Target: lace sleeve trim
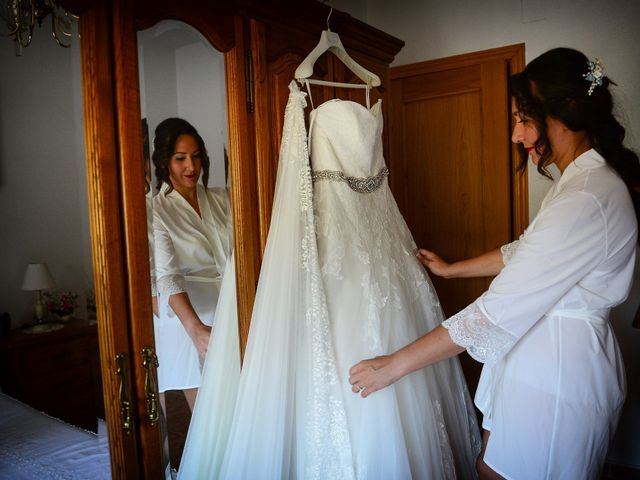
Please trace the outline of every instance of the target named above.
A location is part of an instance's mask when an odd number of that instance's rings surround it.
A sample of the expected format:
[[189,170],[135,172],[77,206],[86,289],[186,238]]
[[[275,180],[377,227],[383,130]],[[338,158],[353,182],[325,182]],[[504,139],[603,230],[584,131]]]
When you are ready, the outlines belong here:
[[510,261],[518,247],[520,243],[520,239],[510,243],[502,246],[500,249],[502,256],[503,262],[505,265]]
[[172,295],[184,292],[186,291],[184,277],[181,275],[174,274],[176,275],[167,275],[159,278],[156,282],[156,290],[159,295],[167,299]]
[[517,338],[505,330],[493,323],[480,307],[476,301],[455,315],[446,320],[442,324],[448,331],[453,342],[462,347],[466,348],[468,353],[477,361],[487,364],[497,363],[512,347],[516,343]]

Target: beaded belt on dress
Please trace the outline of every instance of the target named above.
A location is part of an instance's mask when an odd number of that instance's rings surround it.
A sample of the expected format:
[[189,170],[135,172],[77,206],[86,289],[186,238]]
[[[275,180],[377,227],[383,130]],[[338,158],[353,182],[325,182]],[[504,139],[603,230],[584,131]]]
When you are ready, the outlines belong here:
[[377,175],[369,177],[353,177],[347,176],[341,171],[324,170],[312,172],[312,181],[315,182],[325,180],[344,182],[353,190],[359,193],[370,193],[378,189],[382,184],[383,180],[389,173],[388,167],[384,166]]

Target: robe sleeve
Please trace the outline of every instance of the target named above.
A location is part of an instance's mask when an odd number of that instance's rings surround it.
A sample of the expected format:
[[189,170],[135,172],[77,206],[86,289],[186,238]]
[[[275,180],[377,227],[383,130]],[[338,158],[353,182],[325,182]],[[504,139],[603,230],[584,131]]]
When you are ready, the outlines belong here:
[[471,356],[483,363],[494,363],[502,358],[531,327],[559,302],[562,297],[601,262],[607,257],[607,222],[601,206],[595,197],[588,193],[580,191],[566,193],[555,198],[538,216],[522,238],[513,255],[485,293],[472,304],[443,323],[455,343],[466,348]]
[[166,302],[172,294],[186,292],[184,276],[179,269],[174,247],[171,237],[166,227],[162,221],[157,211],[154,210],[153,231],[153,237],[155,257],[156,283],[157,295]]
[[504,245],[500,247],[500,249],[502,256],[503,264],[506,265],[510,261],[519,245],[522,238],[522,234],[519,239],[512,242]]

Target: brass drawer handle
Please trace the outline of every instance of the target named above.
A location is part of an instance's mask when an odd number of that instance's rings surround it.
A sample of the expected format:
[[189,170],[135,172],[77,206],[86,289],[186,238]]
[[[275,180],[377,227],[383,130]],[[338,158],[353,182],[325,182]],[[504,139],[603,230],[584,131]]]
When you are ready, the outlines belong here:
[[147,418],[152,425],[156,423],[159,419],[158,398],[158,388],[156,380],[156,370],[159,365],[157,357],[152,347],[144,347],[142,350],[143,366],[145,370],[145,392],[147,411]]
[[132,426],[131,410],[132,408],[129,394],[127,386],[127,374],[126,376],[127,369],[126,354],[121,353],[116,356],[116,373],[119,378],[119,399],[122,428],[128,436],[131,432]]

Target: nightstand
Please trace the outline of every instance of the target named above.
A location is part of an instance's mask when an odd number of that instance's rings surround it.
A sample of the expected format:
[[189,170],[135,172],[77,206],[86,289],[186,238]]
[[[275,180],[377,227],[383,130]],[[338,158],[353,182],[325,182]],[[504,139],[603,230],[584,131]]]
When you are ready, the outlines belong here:
[[90,325],[85,321],[74,319],[65,324],[60,330],[44,333],[27,333],[21,329],[12,330],[9,336],[0,337],[0,386],[3,392],[29,405],[50,415],[87,430],[97,431],[97,416],[101,414],[102,394],[100,387],[97,330],[96,325]]

